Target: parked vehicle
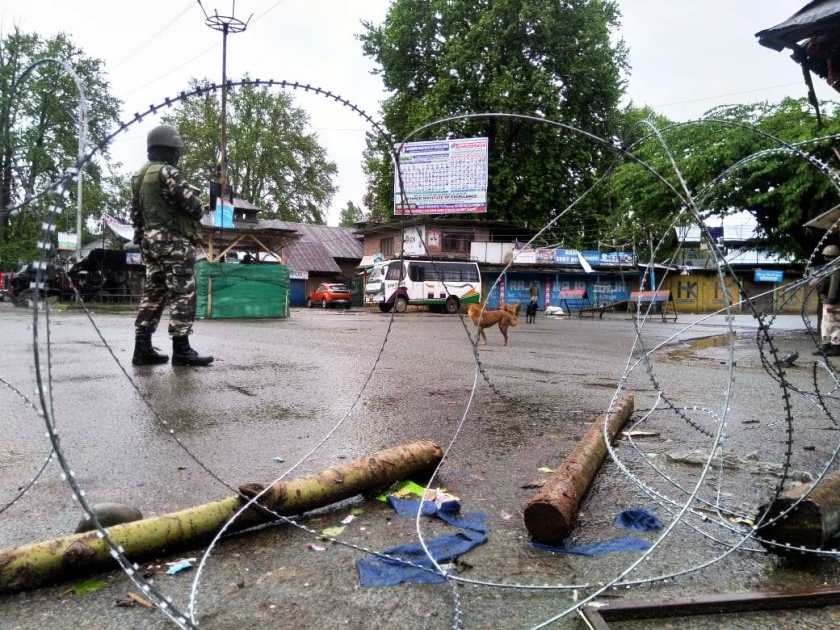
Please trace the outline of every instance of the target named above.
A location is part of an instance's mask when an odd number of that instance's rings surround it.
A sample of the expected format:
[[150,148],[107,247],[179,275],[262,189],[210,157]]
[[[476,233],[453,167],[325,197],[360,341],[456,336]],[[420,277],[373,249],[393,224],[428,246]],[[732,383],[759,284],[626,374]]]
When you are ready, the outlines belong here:
[[[34,297],[35,289],[31,287],[37,280],[37,263],[25,263],[18,268],[8,283],[7,292],[16,306],[27,306]],[[66,275],[63,270],[49,263],[46,269],[42,269],[41,280],[44,285],[44,289],[40,294],[42,298],[46,296],[59,296],[66,295],[72,292]]]
[[348,309],[351,307],[352,299],[351,292],[345,284],[333,283],[322,283],[317,287],[315,291],[311,292],[307,301],[307,306],[311,307],[320,305],[322,308],[335,307],[340,307]]
[[422,260],[405,260],[377,262],[368,274],[365,292],[365,304],[377,304],[382,312],[388,312],[393,308],[398,312],[405,312],[409,304],[427,305],[433,308],[443,309],[446,313],[453,314],[458,312],[462,304],[480,303],[481,294],[481,281],[478,263]]
[[129,297],[131,293],[129,281],[131,272],[142,274],[145,270],[140,253],[121,250],[94,249],[84,259],[72,266],[68,273],[69,277],[84,298],[99,297]]

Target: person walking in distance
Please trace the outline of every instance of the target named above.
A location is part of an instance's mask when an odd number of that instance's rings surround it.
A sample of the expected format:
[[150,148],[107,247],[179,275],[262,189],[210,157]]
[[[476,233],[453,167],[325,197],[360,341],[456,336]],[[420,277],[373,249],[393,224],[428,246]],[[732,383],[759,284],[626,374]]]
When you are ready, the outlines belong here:
[[[821,345],[814,355],[840,356],[840,270],[836,270],[819,282],[819,292],[822,303]],[[828,245],[823,250],[822,254],[828,264],[834,261],[840,253],[840,248],[836,245]]]
[[131,218],[135,229],[134,242],[140,245],[146,272],[143,293],[135,323],[135,346],[132,363],[137,366],[167,363],[168,356],[157,351],[152,345],[152,338],[167,303],[170,308],[169,332],[173,344],[172,365],[205,366],[213,362],[213,356],[202,356],[190,347],[189,338],[195,316],[195,284],[194,273],[195,253],[203,207],[197,196],[198,191],[181,178],[176,168],[184,144],[177,130],[167,124],[151,129],[147,137],[148,163],[141,168],[132,180]]

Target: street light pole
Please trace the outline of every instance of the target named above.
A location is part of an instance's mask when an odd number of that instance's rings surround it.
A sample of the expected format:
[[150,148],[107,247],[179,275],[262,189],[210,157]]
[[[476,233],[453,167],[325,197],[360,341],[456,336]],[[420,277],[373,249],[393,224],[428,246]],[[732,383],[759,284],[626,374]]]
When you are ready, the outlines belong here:
[[84,89],[81,80],[69,63],[53,58],[43,58],[34,62],[21,73],[12,86],[10,100],[14,98],[17,87],[27,76],[39,66],[49,64],[58,64],[73,80],[79,94],[79,99],[77,115],[78,128],[77,149],[77,165],[79,169],[77,180],[76,255],[77,262],[81,260],[81,256],[83,184],[83,172],[81,165],[85,157],[87,121],[87,103]]
[[235,0],[232,4],[231,15],[219,15],[217,10],[211,15],[206,12],[200,0],[199,5],[204,13],[206,26],[222,33],[222,75],[221,108],[220,159],[218,176],[219,190],[219,198],[222,204],[227,193],[227,136],[226,123],[228,82],[227,81],[227,43],[228,35],[244,32],[253,16],[253,13],[245,22],[235,17]]

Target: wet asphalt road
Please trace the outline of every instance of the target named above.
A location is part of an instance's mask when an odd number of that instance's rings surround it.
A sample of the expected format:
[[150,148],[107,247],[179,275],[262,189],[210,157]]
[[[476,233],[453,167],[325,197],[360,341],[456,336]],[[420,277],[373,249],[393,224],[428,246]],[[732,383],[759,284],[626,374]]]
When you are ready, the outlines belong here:
[[[133,504],[148,516],[169,512],[229,494],[171,440],[172,429],[196,457],[230,485],[274,479],[305,453],[344,416],[372,368],[390,317],[364,311],[293,310],[290,321],[198,322],[193,345],[218,357],[211,369],[131,368],[131,315],[96,315],[103,334],[140,388],[142,396],[133,390],[81,313],[55,314],[52,328],[55,413],[66,453],[89,499]],[[533,491],[520,486],[541,477],[539,466],[556,466],[583,430],[584,422],[606,408],[633,342],[633,323],[621,317],[602,321],[539,319],[514,329],[507,349],[494,329],[480,355],[491,380],[510,400],[498,400],[481,380],[471,412],[441,474],[440,483],[462,498],[465,509],[485,511],[490,529],[489,542],[464,556],[461,575],[472,579],[532,585],[610,580],[638,554],[614,554],[596,558],[552,555],[529,546],[520,511]],[[198,593],[199,623],[207,628],[296,627],[304,628],[371,627],[444,628],[451,624],[451,595],[447,585],[360,589],[353,564],[362,554],[328,544],[325,551],[310,551],[311,536],[287,526],[225,541],[213,555]],[[474,379],[472,353],[458,318],[412,312],[395,318],[384,353],[356,409],[325,445],[298,470],[303,474],[404,441],[427,437],[446,445],[457,426]],[[124,575],[112,571],[101,591],[75,596],[67,584],[0,598],[0,628],[166,628],[169,623],[157,612],[114,605],[133,588]],[[746,316],[741,318],[728,446],[741,455],[753,452],[763,461],[781,461],[785,448],[780,388],[762,370]],[[662,585],[621,591],[622,596],[647,599],[692,593],[837,583],[838,573],[833,560],[793,565],[754,553],[736,553],[709,568]],[[688,337],[710,337],[727,331],[720,317],[694,328],[657,354],[654,376],[676,405],[720,408],[727,384],[726,351],[717,338],[687,346]],[[631,470],[666,496],[680,499],[678,484],[692,489],[698,469],[667,462],[667,453],[709,446],[708,440],[671,414],[656,412],[644,424],[660,435],[638,441],[641,455],[623,441],[618,448]],[[0,516],[0,546],[17,545],[71,532],[81,515],[55,468],[50,468],[30,494]],[[529,627],[559,612],[572,601],[571,593],[461,587],[464,627]],[[47,452],[42,421],[6,388],[0,388],[2,506],[31,477]],[[590,542],[629,534],[612,523],[624,507],[643,505],[668,523],[669,514],[645,496],[611,462],[605,465],[584,504],[574,542]],[[33,390],[31,313],[0,304],[0,375],[30,395]],[[794,396],[795,433],[792,467],[814,473],[835,447],[839,435],[806,399]],[[616,625],[621,628],[664,627],[731,628],[824,627],[840,623],[840,614],[826,610]],[[397,518],[384,504],[358,499],[351,504],[364,510],[340,537],[377,550],[414,539],[414,520]],[[681,525],[634,575],[645,576],[680,570],[716,557],[723,549]],[[724,505],[752,510],[774,487],[771,477],[726,470],[720,497]],[[776,339],[782,351],[800,350],[800,366],[789,370],[790,379],[810,387],[809,350],[795,318],[782,318]],[[194,572],[156,576],[158,586],[184,608]],[[657,393],[641,367],[632,374],[627,385],[637,392],[637,409],[653,404]],[[685,316],[678,324],[651,322],[645,327],[645,347],[660,343],[684,326]],[[352,505],[306,518],[316,530],[339,523]],[[725,540],[731,537],[722,529],[693,518],[690,523]],[[692,421],[714,429],[708,416],[690,410]],[[578,618],[567,618],[555,627],[583,628]],[[424,520],[424,533],[445,532],[438,524]],[[198,555],[201,550],[158,559],[162,561]],[[669,477],[660,477],[648,462],[653,460]],[[713,497],[713,488],[706,483],[703,496]]]

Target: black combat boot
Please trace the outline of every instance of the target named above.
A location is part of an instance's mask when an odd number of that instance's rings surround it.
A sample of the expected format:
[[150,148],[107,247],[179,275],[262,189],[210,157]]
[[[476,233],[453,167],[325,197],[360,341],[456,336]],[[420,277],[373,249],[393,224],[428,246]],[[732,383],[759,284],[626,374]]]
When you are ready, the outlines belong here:
[[816,356],[821,356],[827,353],[831,350],[831,343],[822,343],[812,354]]
[[165,363],[169,360],[169,356],[158,352],[152,345],[152,338],[150,333],[136,333],[135,347],[132,362],[136,366],[157,365]]
[[213,362],[214,358],[211,356],[203,356],[198,354],[195,350],[190,347],[188,336],[172,337],[173,345],[173,349],[172,364],[176,366],[206,366]]

